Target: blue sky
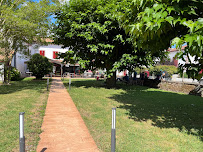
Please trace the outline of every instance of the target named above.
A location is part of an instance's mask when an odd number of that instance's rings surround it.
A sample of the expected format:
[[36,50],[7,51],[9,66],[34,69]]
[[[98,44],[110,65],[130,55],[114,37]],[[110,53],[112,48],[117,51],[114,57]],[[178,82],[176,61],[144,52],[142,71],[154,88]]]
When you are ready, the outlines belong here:
[[[54,23],[56,22],[56,18],[55,20],[54,15],[53,15],[50,17],[53,24]],[[33,0],[31,1],[37,2],[41,1],[39,0]]]
[[[176,48],[176,45],[174,45],[170,48]],[[181,46],[183,46],[187,45],[187,43],[185,43]]]
[[56,18],[55,20],[54,15],[53,15],[50,17],[53,24],[54,23],[56,22]]

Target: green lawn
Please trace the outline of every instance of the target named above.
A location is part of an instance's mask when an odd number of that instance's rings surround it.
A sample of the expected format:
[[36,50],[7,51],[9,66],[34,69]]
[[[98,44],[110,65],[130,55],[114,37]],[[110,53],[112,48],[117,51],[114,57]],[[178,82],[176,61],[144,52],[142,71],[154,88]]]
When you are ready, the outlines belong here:
[[[203,142],[202,144],[203,136],[203,98],[195,96],[175,93],[139,86],[131,86],[120,84],[117,89],[106,89],[103,85],[103,81],[87,80],[78,80],[72,79],[72,85],[70,94],[82,116],[87,126],[97,145],[101,151],[110,152],[111,122],[111,107],[117,107],[116,134],[116,139],[117,143],[116,147],[116,151],[123,152],[135,152],[139,151],[156,152],[170,151],[177,152],[184,152],[188,151],[193,152],[199,152],[203,151]],[[64,82],[68,90],[68,80],[66,79]]]
[[11,85],[0,85],[0,139],[0,152],[19,151],[19,112],[25,112],[25,127],[26,149],[29,151],[36,151],[36,147],[38,143],[39,137],[40,132],[41,134],[41,126],[48,96],[48,91],[46,91],[46,80],[41,81],[35,80],[30,79],[32,78],[27,78],[21,81],[11,82]]

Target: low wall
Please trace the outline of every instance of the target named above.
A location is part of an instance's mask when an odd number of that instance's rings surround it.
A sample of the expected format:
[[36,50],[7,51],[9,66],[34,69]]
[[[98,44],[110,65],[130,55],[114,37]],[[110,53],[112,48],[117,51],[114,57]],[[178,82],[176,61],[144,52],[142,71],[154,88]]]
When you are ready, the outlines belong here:
[[201,85],[190,83],[177,82],[169,81],[161,81],[149,80],[149,79],[144,82],[145,87],[146,86],[153,87],[153,88],[157,88],[168,91],[179,92],[186,94],[189,94],[203,97],[203,85]]
[[187,84],[180,82],[171,82],[161,81],[163,82],[159,83],[158,87],[163,90],[171,91],[176,92],[181,92],[187,94],[188,94],[198,86],[194,84]]

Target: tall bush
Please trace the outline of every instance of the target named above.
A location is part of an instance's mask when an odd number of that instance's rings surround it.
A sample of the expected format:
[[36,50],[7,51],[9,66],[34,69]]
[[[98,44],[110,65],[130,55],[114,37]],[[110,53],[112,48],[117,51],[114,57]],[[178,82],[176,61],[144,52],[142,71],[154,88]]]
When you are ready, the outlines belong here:
[[12,67],[11,70],[11,81],[19,81],[20,79],[20,73],[16,68]]
[[33,55],[32,56],[29,62],[28,63],[28,67],[30,72],[32,72],[32,75],[36,77],[36,79],[42,79],[43,76],[51,72],[53,68],[52,62],[51,64],[48,60],[49,59],[45,57],[40,55],[41,54],[35,54]]
[[172,74],[174,74],[178,72],[178,71],[177,67],[176,67],[172,65],[156,65],[158,66],[151,67],[150,66],[149,71],[152,75],[153,72],[156,76],[159,72],[160,74],[160,71],[164,71],[167,72],[168,76],[172,76]]

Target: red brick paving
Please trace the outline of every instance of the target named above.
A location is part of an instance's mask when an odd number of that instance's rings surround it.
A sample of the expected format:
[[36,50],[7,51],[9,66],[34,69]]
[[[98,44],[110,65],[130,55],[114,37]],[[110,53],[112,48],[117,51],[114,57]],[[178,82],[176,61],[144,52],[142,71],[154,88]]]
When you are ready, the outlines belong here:
[[43,131],[40,136],[40,140],[37,148],[37,152],[99,152],[99,151],[84,122],[71,98],[63,84],[60,78],[54,78],[51,86],[49,95],[45,114],[42,126]]

